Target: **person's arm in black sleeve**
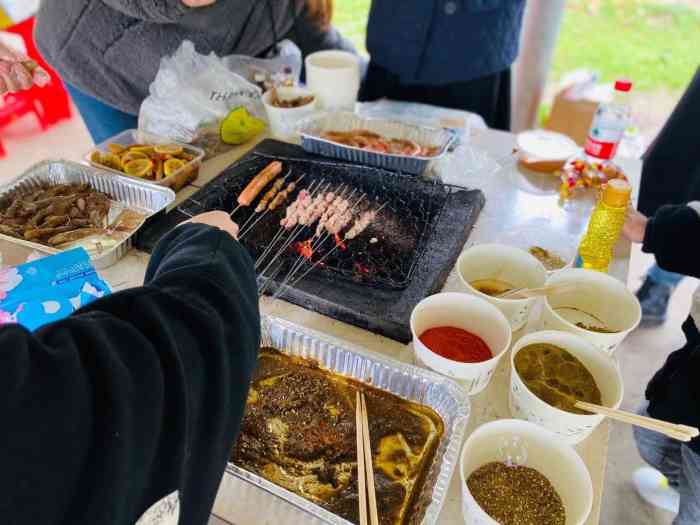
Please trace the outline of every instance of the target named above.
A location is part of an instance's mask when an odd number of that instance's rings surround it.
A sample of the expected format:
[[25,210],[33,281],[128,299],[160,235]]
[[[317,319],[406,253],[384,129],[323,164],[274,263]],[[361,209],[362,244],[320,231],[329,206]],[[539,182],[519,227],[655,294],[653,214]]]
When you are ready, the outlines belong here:
[[131,525],[158,500],[177,491],[180,499],[180,524],[205,525],[228,457],[239,427],[260,339],[260,323],[253,263],[243,247],[221,230],[200,223],[178,227],[158,244],[149,266],[145,285],[98,300],[64,320],[44,327],[33,334],[18,326],[0,327],[0,417],[4,425],[0,437],[0,522],[9,525],[29,523]]
[[700,203],[691,203],[687,205],[674,205],[661,207],[649,220],[646,226],[643,245],[643,251],[654,254],[660,267],[668,271],[694,277],[700,277],[700,266],[695,255],[695,241],[700,238]]

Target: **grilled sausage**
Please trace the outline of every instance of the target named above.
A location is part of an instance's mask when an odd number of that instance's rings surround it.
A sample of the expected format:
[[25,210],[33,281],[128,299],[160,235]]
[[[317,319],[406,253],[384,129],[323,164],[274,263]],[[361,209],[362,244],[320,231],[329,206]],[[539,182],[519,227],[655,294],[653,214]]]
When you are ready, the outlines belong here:
[[242,206],[249,206],[264,188],[282,172],[282,163],[278,161],[273,161],[257,174],[241,193],[238,198],[238,204]]

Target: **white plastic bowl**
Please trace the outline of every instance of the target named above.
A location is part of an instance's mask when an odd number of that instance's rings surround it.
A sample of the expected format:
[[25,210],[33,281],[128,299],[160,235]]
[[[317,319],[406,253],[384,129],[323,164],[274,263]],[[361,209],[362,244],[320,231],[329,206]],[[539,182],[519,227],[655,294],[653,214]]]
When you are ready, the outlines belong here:
[[618,364],[612,357],[601,352],[585,339],[567,332],[551,331],[541,331],[527,335],[518,341],[511,354],[511,380],[509,400],[511,416],[537,424],[558,435],[570,444],[577,444],[590,435],[597,426],[603,421],[604,417],[599,415],[580,415],[561,410],[550,405],[540,399],[529,390],[517,372],[515,366],[515,357],[520,350],[532,344],[543,343],[554,345],[565,350],[580,360],[593,376],[601,392],[602,406],[618,409],[623,399],[623,381]]
[[[605,273],[575,268],[562,270],[550,276],[547,283],[551,284],[575,282],[581,285],[574,290],[546,298],[542,314],[542,329],[547,330],[557,330],[569,332],[581,336],[602,351],[612,353],[617,347],[641,322],[641,308],[638,300],[623,283]],[[587,324],[591,323],[587,318],[590,314],[602,322],[616,333],[600,333],[587,330],[577,326],[575,316],[580,316],[579,320]],[[569,319],[562,316],[562,312],[569,313]]]
[[[487,386],[499,362],[510,346],[512,334],[508,321],[498,309],[484,300],[464,293],[440,293],[422,300],[413,310],[410,321],[413,338],[413,348],[419,363],[437,372],[460,381],[469,395],[477,394]],[[429,329],[444,326],[461,328],[481,337],[494,355],[491,359],[478,363],[462,363],[445,358],[433,352],[420,341],[419,336]]]
[[537,299],[501,299],[484,294],[473,287],[470,283],[474,281],[486,279],[497,279],[507,282],[517,288],[538,288],[544,286],[547,278],[547,273],[543,265],[533,256],[525,250],[501,244],[480,244],[465,250],[458,259],[457,268],[460,279],[469,293],[486,300],[498,308],[507,318],[513,331],[519,330],[525,326],[528,320],[531,308]]
[[472,433],[466,442],[461,455],[460,468],[462,495],[462,507],[464,520],[467,525],[499,525],[476,502],[469,490],[466,481],[473,472],[487,463],[504,461],[503,453],[515,444],[524,451],[524,460],[519,464],[535,469],[547,478],[561,498],[566,512],[566,525],[582,525],[588,517],[592,508],[593,496],[592,482],[588,471],[584,463],[571,446],[563,442],[555,435],[540,427],[529,422],[511,419],[504,419],[485,424]]
[[267,91],[263,96],[262,100],[266,110],[272,135],[276,138],[287,140],[295,139],[298,135],[296,128],[298,123],[303,119],[316,112],[317,102],[317,98],[309,89],[301,87],[280,87],[276,89],[279,98],[286,99],[291,99],[299,97],[312,96],[314,97],[313,101],[303,106],[294,108],[282,108],[271,105],[272,90]]

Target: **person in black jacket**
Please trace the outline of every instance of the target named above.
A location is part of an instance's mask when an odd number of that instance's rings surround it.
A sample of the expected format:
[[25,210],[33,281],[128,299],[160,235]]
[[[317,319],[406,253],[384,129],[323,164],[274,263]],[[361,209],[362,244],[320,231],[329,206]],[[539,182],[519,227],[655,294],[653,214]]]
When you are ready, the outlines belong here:
[[[656,469],[642,468],[635,473],[634,480],[637,490],[644,499],[655,505],[677,513],[674,525],[697,525],[700,521],[700,437],[686,444],[647,430],[635,428],[635,437],[639,451],[644,460]],[[700,287],[694,294],[690,315],[683,326],[687,344],[681,349],[671,353],[663,367],[656,373],[646,389],[646,401],[639,413],[674,423],[700,427],[700,302]],[[671,205],[660,207],[650,219],[635,211],[631,212],[623,230],[626,237],[634,242],[643,242],[643,251],[654,254],[661,269],[700,278],[700,267],[694,245],[700,238],[700,202],[691,202],[686,205]]]
[[[639,202],[639,210],[646,215],[652,216],[660,206],[671,204],[679,204],[700,199],[700,140],[696,132],[697,124],[700,119],[700,68],[698,68],[693,78],[661,131],[645,154],[641,178]],[[647,273],[643,285],[637,292],[637,296],[641,303],[643,316],[642,321],[645,326],[659,325],[665,322],[670,299],[674,291],[682,279],[682,275],[662,269],[658,264],[654,264]]]
[[167,234],[154,250],[142,287],[126,290],[95,301],[64,320],[43,327],[33,333],[18,325],[0,327],[0,485],[0,522],[4,525],[44,524],[49,525],[205,525],[241,422],[260,339],[260,322],[256,281],[251,258],[236,240],[237,226],[221,211],[198,217]]

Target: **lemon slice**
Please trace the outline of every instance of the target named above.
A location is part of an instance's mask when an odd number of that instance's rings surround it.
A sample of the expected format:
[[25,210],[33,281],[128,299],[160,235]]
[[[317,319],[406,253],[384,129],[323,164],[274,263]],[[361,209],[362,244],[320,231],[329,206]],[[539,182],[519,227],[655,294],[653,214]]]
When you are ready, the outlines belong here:
[[107,153],[102,156],[102,164],[108,167],[121,171],[122,169],[122,163],[120,158],[115,154],[111,153]]
[[172,144],[164,144],[162,145],[156,145],[154,148],[155,153],[163,155],[167,155],[176,156],[183,154],[183,149],[181,146]]
[[185,164],[182,160],[176,159],[170,159],[164,162],[164,173],[166,177],[172,175],[185,166]]
[[133,160],[148,160],[149,157],[144,153],[137,151],[129,151],[122,155],[121,159],[123,164],[127,164],[129,162]]
[[141,178],[145,178],[149,177],[152,173],[153,169],[153,162],[148,159],[137,159],[129,162],[124,165],[124,172],[129,175]]
[[233,145],[242,144],[249,141],[265,129],[265,123],[261,120],[253,116],[243,107],[238,107],[233,110],[221,121],[220,130],[220,135],[222,142]]
[[90,157],[90,161],[93,163],[102,165],[104,164],[102,154],[99,150],[96,150],[91,153]]
[[114,143],[111,143],[107,145],[107,149],[110,153],[117,154],[117,155],[123,153],[126,149],[126,147],[122,145]]
[[133,146],[129,148],[129,152],[137,152],[142,153],[147,156],[149,157],[154,154],[154,147],[150,145],[136,145],[138,146]]

